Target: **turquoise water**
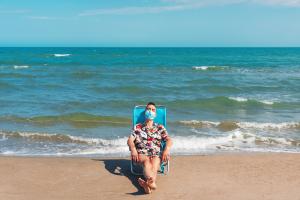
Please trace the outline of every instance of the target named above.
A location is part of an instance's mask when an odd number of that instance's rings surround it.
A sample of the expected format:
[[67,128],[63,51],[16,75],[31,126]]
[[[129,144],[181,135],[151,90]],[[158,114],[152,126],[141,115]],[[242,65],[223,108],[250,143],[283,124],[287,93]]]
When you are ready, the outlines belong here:
[[127,155],[126,138],[130,132],[131,115],[134,105],[145,104],[149,101],[168,106],[168,127],[170,135],[174,138],[173,154],[200,154],[209,152],[258,151],[300,152],[300,48],[0,48],[0,155],[78,155],[82,156],[97,155],[121,156]]

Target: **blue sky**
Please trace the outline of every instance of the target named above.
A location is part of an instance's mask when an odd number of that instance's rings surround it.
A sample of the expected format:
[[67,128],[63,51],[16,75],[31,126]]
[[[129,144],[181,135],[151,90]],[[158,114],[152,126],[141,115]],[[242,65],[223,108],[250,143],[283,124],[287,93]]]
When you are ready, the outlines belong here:
[[26,0],[0,0],[0,46],[104,46],[111,47],[118,46],[141,47],[145,46],[170,47],[176,46],[181,47],[213,47],[218,46],[222,47],[257,46],[300,46],[300,0],[71,0],[61,1],[55,0],[48,1]]

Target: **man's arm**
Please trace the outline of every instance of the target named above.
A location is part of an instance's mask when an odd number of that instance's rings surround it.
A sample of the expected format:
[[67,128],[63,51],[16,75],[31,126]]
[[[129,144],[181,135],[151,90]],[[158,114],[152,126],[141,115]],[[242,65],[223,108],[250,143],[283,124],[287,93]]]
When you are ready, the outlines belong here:
[[131,134],[128,139],[127,143],[129,147],[129,149],[131,152],[131,159],[136,162],[140,161],[139,160],[138,157],[138,153],[135,146],[134,142],[134,138]]
[[169,137],[167,137],[166,140],[166,146],[162,154],[162,161],[165,162],[170,159],[170,149],[173,143],[171,138]]

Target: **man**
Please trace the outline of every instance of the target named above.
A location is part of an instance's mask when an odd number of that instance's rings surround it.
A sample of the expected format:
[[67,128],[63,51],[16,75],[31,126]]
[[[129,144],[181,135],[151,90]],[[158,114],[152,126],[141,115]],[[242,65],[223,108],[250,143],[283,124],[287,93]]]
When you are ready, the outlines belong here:
[[[129,137],[127,143],[131,152],[131,158],[133,161],[141,163],[143,166],[143,171],[145,179],[139,178],[138,182],[145,191],[145,193],[149,194],[157,188],[156,182],[157,174],[158,168],[159,170],[161,160],[165,162],[170,159],[170,150],[172,143],[172,141],[167,132],[164,126],[153,122],[156,116],[156,107],[153,102],[149,102],[146,107],[145,112],[145,122],[136,125],[132,133]],[[161,142],[162,140],[166,141],[166,146],[161,155]]]

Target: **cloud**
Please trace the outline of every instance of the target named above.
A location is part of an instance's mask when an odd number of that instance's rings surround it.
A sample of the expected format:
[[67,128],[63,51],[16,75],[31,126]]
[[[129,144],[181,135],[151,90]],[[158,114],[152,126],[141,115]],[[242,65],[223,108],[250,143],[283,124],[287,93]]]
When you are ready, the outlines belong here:
[[102,9],[86,10],[80,13],[79,16],[83,16],[106,15],[117,15],[140,14],[151,14],[164,12],[188,10],[201,8],[201,7],[214,5],[217,6],[222,5],[242,3],[259,4],[263,5],[282,6],[296,7],[300,7],[300,0],[160,0],[161,3],[166,4],[161,6],[133,7],[126,7],[114,8]]
[[0,10],[0,14],[24,14],[30,12],[30,10]]
[[[161,2],[169,4],[167,5],[159,6],[137,7],[126,7],[116,8],[104,9],[86,10],[79,14],[79,16],[83,16],[104,15],[116,15],[135,14],[151,14],[164,12],[173,11],[177,11],[193,9],[199,8],[205,6],[216,3],[212,0],[210,1],[204,0],[200,1],[186,0],[164,0]],[[228,4],[226,0],[219,0],[218,2],[224,4],[224,3]],[[240,0],[231,0],[230,3],[236,2],[240,2]]]
[[27,18],[38,20],[55,20],[60,19],[55,17],[41,16],[30,16]]
[[283,6],[296,7],[300,7],[300,0],[252,0],[249,2],[255,3],[269,5],[276,5]]
[[141,14],[158,13],[168,11],[176,11],[188,9],[185,5],[174,5],[174,6],[146,7],[124,7],[120,8],[104,9],[100,9],[83,11],[83,12],[78,15],[80,16],[84,16],[103,15],[115,15],[134,14]]
[[75,20],[78,18],[76,17],[60,17],[44,16],[27,16],[27,18],[34,20]]
[[216,5],[221,3],[222,4],[231,4],[239,2],[244,3],[262,4],[267,5],[272,5],[287,6],[296,7],[300,6],[300,0],[242,0],[238,1],[226,0],[209,0],[211,1],[203,0],[161,0],[161,2],[171,3],[176,4],[193,4],[197,2],[208,3],[208,2],[216,4]]

